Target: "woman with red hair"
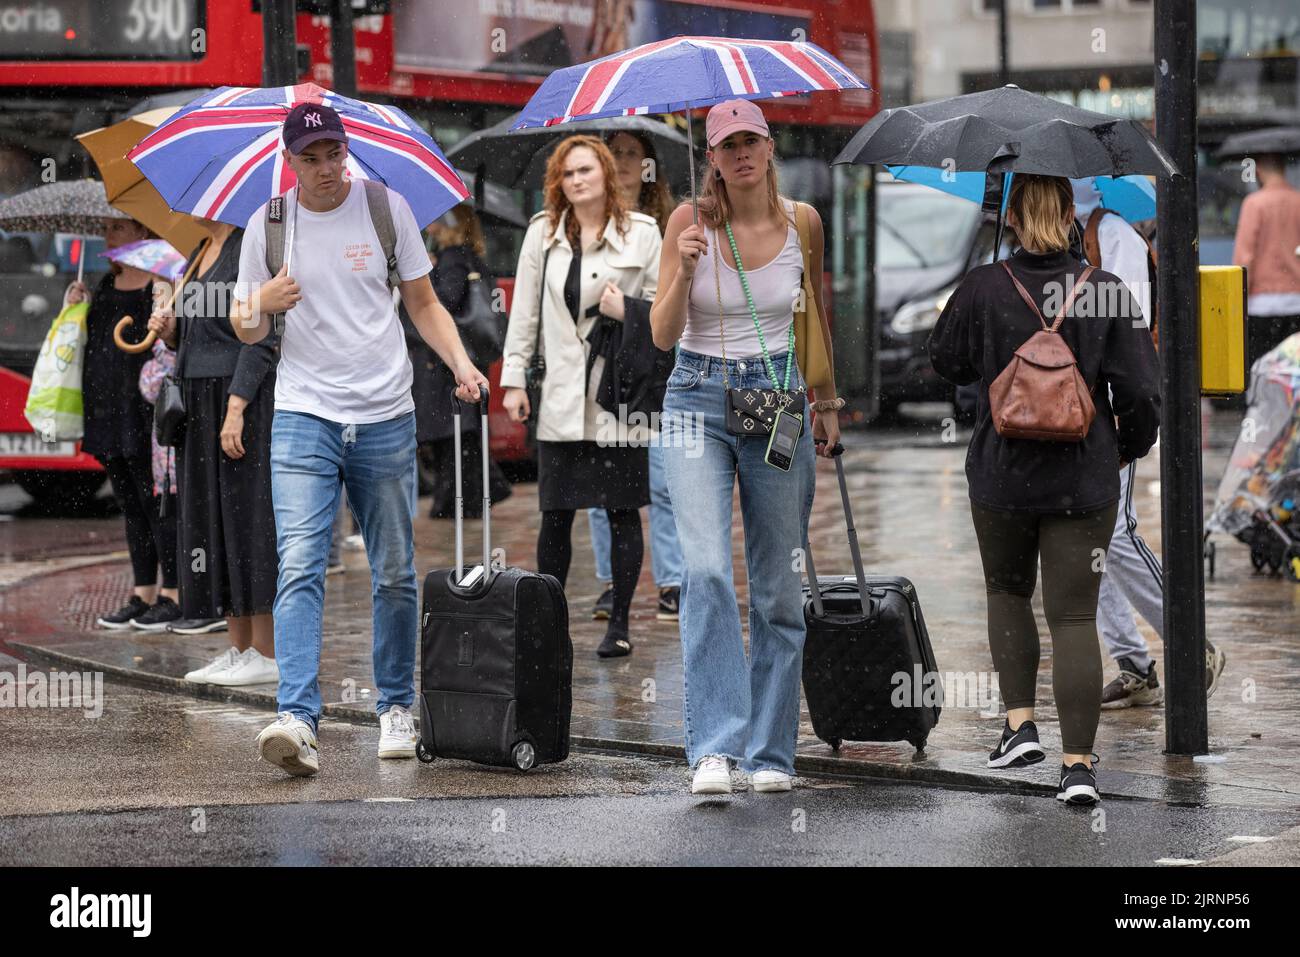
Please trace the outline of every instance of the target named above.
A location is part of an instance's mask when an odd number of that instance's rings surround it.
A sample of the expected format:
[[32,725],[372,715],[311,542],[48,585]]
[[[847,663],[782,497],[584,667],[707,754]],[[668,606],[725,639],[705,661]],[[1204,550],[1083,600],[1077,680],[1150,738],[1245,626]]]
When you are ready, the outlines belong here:
[[[621,305],[624,296],[653,300],[657,286],[661,238],[654,218],[628,209],[618,184],[615,161],[608,147],[597,137],[572,136],[560,142],[549,157],[545,180],[545,210],[533,218],[525,236],[517,271],[501,376],[506,411],[518,422],[537,415],[538,493],[542,519],[538,541],[538,569],[565,583],[571,559],[571,529],[576,509],[605,508],[610,522],[615,599],[606,634],[596,654],[604,658],[630,654],[629,609],[644,555],[639,509],[649,503],[647,431],[623,421],[613,422],[595,400],[601,369],[588,362],[592,347],[587,338],[602,315],[614,318],[615,301]],[[525,387],[529,365],[539,352],[546,362],[538,409],[532,409]]]

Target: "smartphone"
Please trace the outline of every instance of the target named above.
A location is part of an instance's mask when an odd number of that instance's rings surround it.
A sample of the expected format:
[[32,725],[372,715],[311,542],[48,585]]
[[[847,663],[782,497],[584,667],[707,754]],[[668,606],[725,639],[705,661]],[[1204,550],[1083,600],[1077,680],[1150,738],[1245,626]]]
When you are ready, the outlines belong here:
[[803,419],[801,415],[783,410],[778,412],[770,435],[765,460],[768,464],[786,472],[790,469],[797,444],[802,432]]

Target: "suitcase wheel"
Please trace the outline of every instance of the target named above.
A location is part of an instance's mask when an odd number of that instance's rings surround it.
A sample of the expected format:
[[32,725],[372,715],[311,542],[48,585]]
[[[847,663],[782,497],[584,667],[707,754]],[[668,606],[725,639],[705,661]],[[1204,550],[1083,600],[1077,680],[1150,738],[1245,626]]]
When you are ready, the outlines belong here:
[[928,737],[924,737],[917,739],[909,739],[909,744],[910,742],[918,753],[924,752]]
[[419,761],[426,764],[434,763],[435,759],[435,755],[424,745],[423,741],[418,741],[416,747],[416,755]]
[[534,766],[536,759],[535,749],[531,743],[526,741],[521,741],[516,743],[512,749],[511,757],[515,767],[521,771],[526,771]]
[[824,739],[825,741],[833,750],[838,751],[840,748],[843,740],[835,736],[834,738]]

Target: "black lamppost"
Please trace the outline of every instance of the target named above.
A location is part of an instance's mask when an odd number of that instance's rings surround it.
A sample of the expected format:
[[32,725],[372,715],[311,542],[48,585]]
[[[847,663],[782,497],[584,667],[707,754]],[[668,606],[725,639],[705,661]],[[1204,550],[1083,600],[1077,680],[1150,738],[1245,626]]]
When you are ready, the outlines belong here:
[[1159,264],[1158,285],[1162,374],[1161,470],[1166,680],[1166,753],[1201,754],[1208,752],[1205,640],[1199,330],[1197,155],[1197,61],[1196,4],[1187,0],[1156,0],[1154,5],[1155,113],[1157,139],[1180,170],[1178,175],[1157,180]]
[[263,86],[282,86],[294,84],[297,79],[296,50],[296,0],[262,0],[261,9],[263,24],[264,53],[263,66]]
[[351,0],[333,0],[330,14],[331,32],[332,89],[342,95],[355,98],[357,93],[355,42],[353,23],[353,9]]

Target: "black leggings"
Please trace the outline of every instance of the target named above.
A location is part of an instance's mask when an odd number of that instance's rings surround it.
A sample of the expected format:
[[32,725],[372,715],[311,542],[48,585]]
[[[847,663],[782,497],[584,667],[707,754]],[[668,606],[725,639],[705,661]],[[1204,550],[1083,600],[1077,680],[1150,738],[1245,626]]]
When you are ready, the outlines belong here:
[[154,496],[151,457],[114,457],[102,460],[109,477],[115,496],[124,514],[127,544],[136,587],[151,587],[158,583],[158,567],[162,567],[162,587],[168,589],[177,588],[177,534],[175,501],[170,503],[165,517],[159,514],[160,499]]
[[[627,636],[630,606],[642,567],[644,549],[640,513],[638,509],[608,509],[607,513],[611,534],[611,565],[613,577],[613,606],[608,633]],[[576,510],[543,510],[537,546],[538,571],[555,576],[563,587],[566,581],[572,555],[571,530]]]
[[1089,754],[1092,749],[1099,718],[1102,687],[1102,665],[1096,626],[1097,599],[1104,556],[1114,528],[1117,505],[1071,515],[1012,512],[988,509],[970,504],[986,581],[989,644],[1001,691],[1007,710],[1033,707],[1040,654],[1039,633],[1031,604],[1040,556],[1043,576],[1043,604],[1052,639],[1053,690],[1064,753]]

